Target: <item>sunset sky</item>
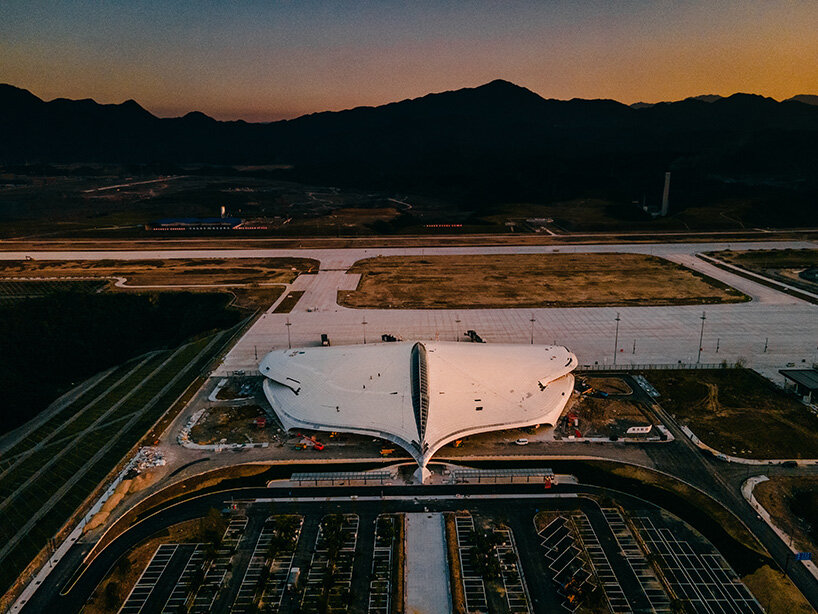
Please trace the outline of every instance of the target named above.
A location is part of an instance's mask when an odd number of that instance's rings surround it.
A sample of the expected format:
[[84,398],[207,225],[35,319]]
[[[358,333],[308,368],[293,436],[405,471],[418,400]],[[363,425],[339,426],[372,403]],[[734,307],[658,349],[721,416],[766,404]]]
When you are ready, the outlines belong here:
[[310,112],[378,104],[505,78],[549,98],[612,98],[624,102],[672,100],[705,93],[753,92],[780,99],[801,93],[818,93],[818,0],[775,0],[643,1],[629,0],[449,1],[360,2],[293,0],[247,2],[175,1],[103,1],[43,2],[36,0],[0,0],[0,81],[28,89],[43,99],[89,97],[108,104],[132,98],[157,115],[173,116],[197,109],[220,119],[272,120]]

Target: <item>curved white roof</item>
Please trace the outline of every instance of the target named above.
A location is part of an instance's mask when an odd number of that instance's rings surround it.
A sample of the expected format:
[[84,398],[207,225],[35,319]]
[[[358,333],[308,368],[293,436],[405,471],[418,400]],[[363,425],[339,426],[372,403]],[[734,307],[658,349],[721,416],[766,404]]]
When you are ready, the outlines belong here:
[[403,342],[362,345],[305,348],[271,352],[262,360],[259,370],[265,377],[264,391],[286,429],[303,428],[375,435],[400,444],[424,467],[433,454],[445,444],[464,436],[487,431],[556,422],[573,389],[572,371],[577,363],[575,355],[562,346],[520,345],[441,342]]

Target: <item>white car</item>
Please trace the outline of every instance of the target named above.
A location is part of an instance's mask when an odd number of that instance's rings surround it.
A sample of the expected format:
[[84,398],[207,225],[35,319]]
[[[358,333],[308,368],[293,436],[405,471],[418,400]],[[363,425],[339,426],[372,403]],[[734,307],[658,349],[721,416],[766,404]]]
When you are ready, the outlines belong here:
[[528,439],[524,438],[518,438],[515,443],[518,445],[523,446],[528,444],[529,443]]

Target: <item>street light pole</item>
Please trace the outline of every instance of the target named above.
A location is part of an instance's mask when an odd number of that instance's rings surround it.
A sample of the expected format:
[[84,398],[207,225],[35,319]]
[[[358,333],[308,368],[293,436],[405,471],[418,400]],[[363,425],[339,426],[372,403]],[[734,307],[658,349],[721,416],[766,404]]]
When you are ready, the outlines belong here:
[[702,323],[701,326],[700,336],[698,350],[697,359],[697,363],[699,365],[702,351],[703,334],[705,323],[706,318],[706,314],[703,310],[702,316],[700,318]]
[[613,359],[613,364],[615,367],[617,358],[618,344],[618,333],[620,320],[621,320],[619,311],[617,314],[615,320],[616,323],[615,340]]
[[531,323],[531,327],[530,342],[533,346],[534,337],[533,339],[534,331],[534,326],[535,320],[533,312],[532,311],[530,321]]
[[286,325],[287,329],[288,344],[288,348],[291,349],[291,339],[290,328],[292,324],[289,320],[289,317],[287,317],[285,325]]
[[364,315],[364,317],[362,321],[363,333],[363,343],[366,344],[366,326],[367,322]]
[[461,321],[458,314],[456,314],[456,318],[455,321],[456,325],[455,336],[455,341],[458,342],[460,341],[459,332],[459,326]]

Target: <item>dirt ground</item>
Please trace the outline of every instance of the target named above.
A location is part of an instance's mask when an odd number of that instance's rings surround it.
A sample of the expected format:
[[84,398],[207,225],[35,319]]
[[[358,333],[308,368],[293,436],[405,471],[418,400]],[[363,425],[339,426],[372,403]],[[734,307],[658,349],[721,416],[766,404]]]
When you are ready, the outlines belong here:
[[278,441],[273,427],[269,425],[264,428],[259,428],[252,422],[256,417],[265,416],[264,411],[256,404],[234,407],[226,407],[214,408],[208,411],[191,430],[191,440],[199,444],[213,444],[224,440],[228,443],[260,443]]
[[[811,498],[810,505],[806,510],[794,501],[797,495],[812,492],[818,492],[818,477],[809,477],[775,477],[756,486],[754,490],[755,497],[770,514],[775,524],[794,538],[794,544],[799,550],[815,552],[818,547],[818,527],[815,522],[818,517],[818,509],[815,505],[816,501]],[[812,524],[807,516],[811,516]]]
[[658,402],[681,422],[687,424],[702,441],[725,454],[741,457],[763,459],[798,458],[818,458],[818,418],[795,398],[785,393],[759,375],[748,369],[655,371],[642,373],[661,394]]
[[453,308],[502,308],[701,304],[745,301],[747,297],[729,286],[658,257],[641,254],[551,254],[376,257],[357,262],[349,271],[363,275],[355,291],[339,291],[339,304],[354,308],[414,308],[418,309]]
[[621,438],[626,436],[627,429],[634,426],[648,426],[652,423],[644,412],[641,403],[633,399],[607,398],[598,398],[585,395],[576,397],[569,409],[569,413],[576,415],[579,421],[578,426],[561,427],[557,430],[562,436],[575,435],[575,427],[583,437],[614,437]]
[[631,387],[621,377],[586,377],[585,382],[594,389],[611,395],[630,395],[633,391]]

